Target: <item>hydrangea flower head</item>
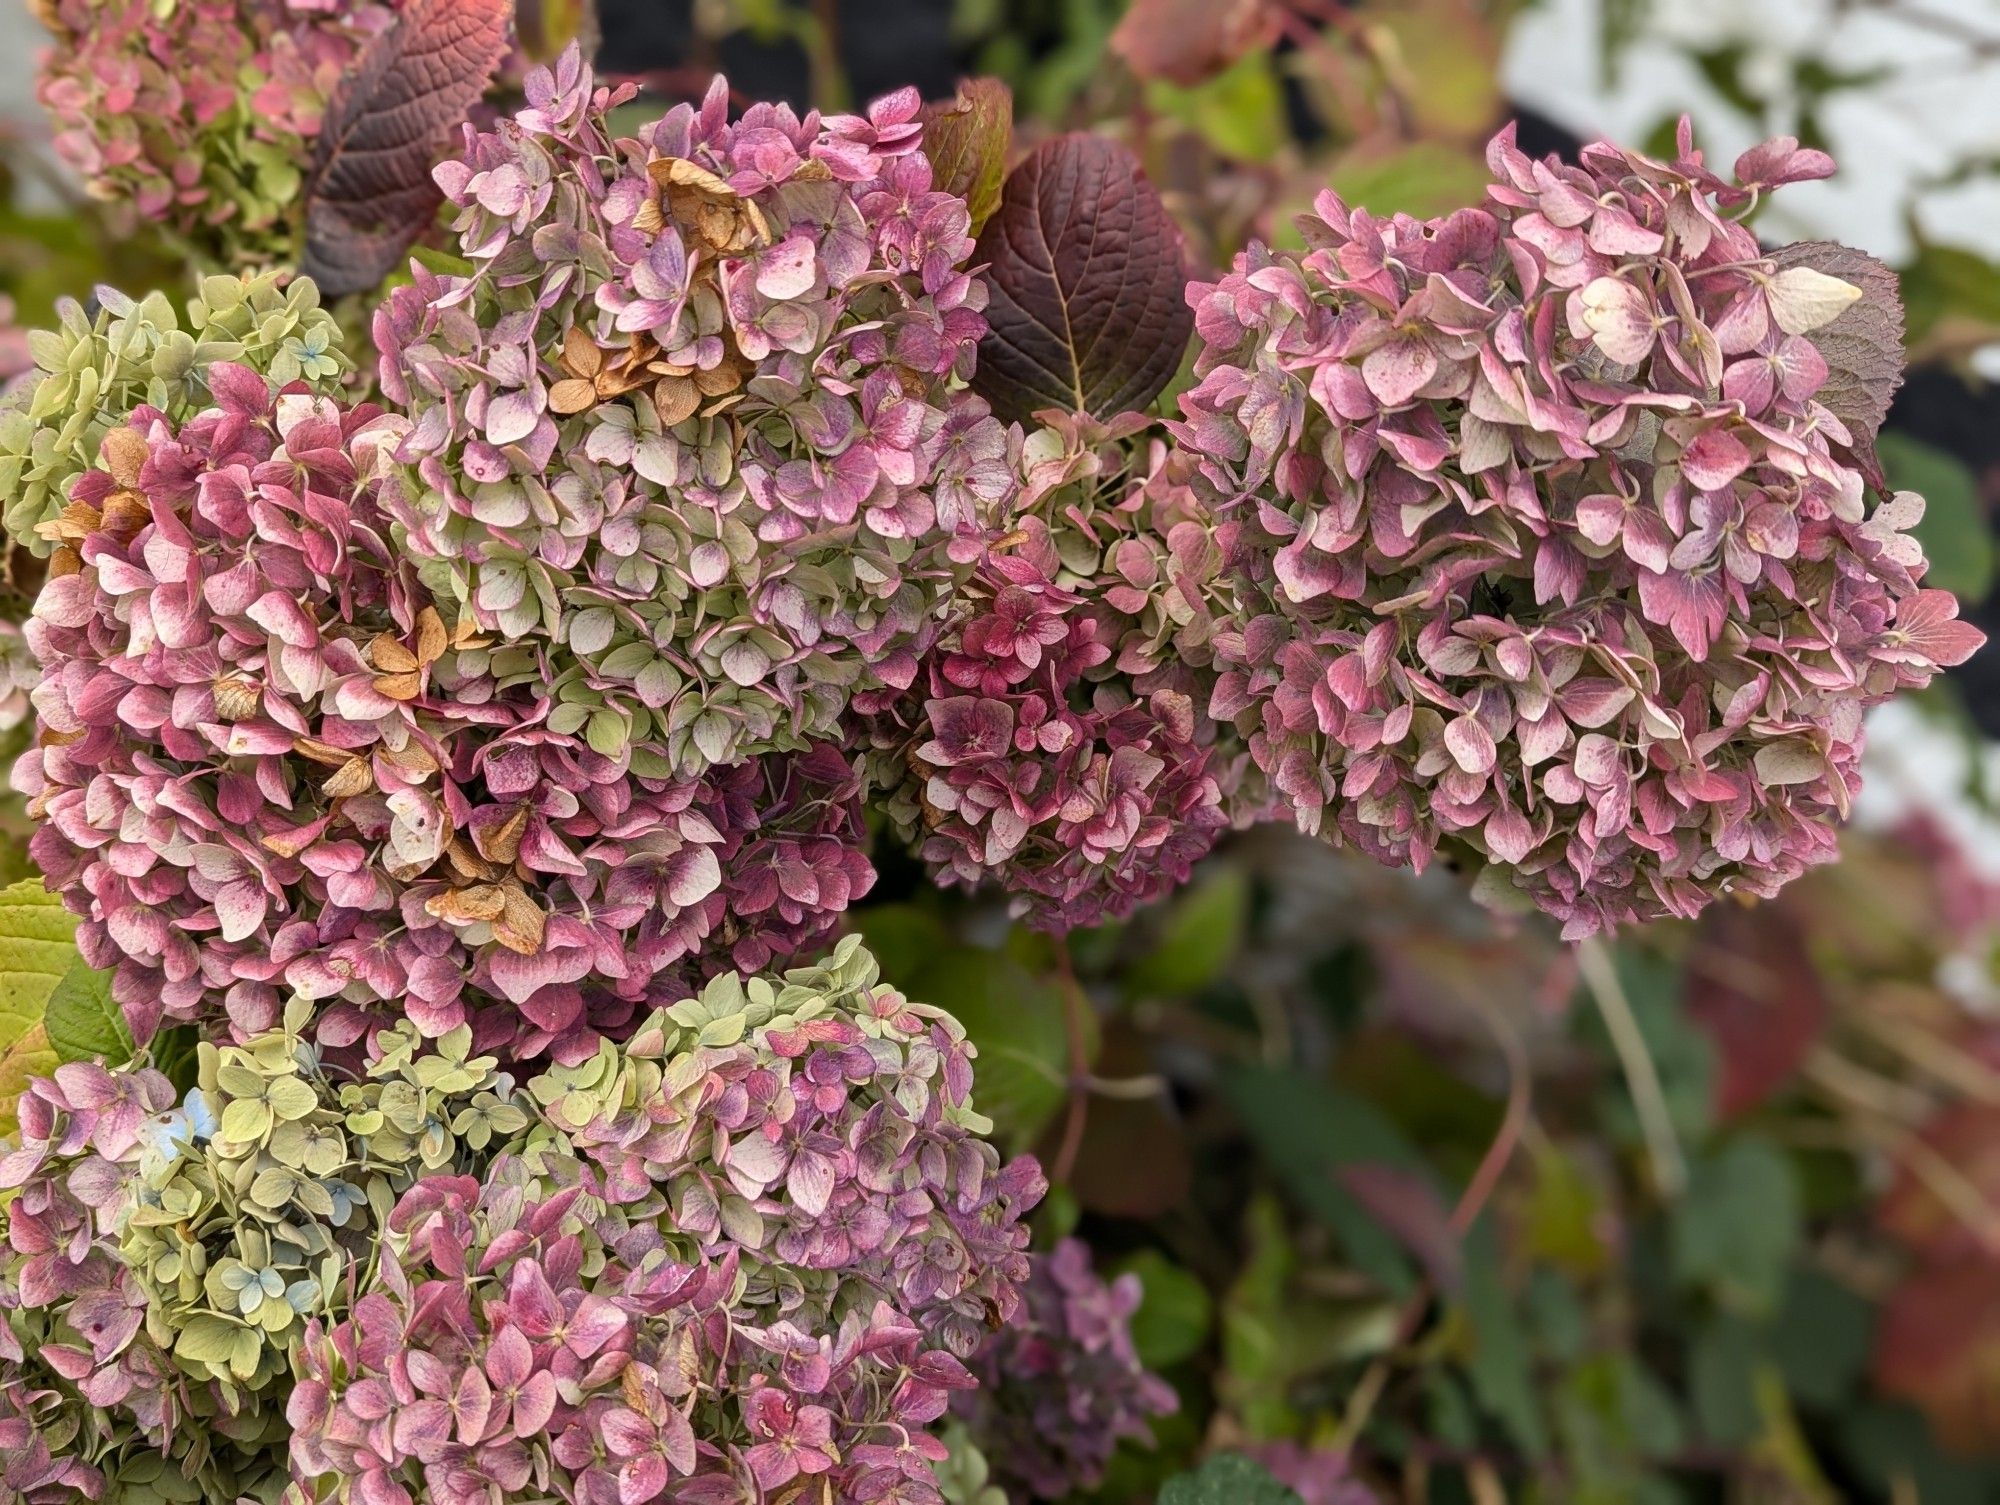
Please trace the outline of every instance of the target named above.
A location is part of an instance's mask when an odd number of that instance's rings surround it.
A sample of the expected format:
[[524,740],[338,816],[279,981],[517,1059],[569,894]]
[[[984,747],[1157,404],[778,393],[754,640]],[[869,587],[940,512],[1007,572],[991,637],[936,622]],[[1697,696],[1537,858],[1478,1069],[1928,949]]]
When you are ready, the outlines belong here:
[[1077,595],[1058,586],[1027,556],[995,554],[965,587],[969,613],[955,635],[925,664],[925,698],[909,705],[907,729],[877,732],[893,749],[887,765],[909,784],[891,808],[915,814],[906,824],[919,856],[947,886],[997,885],[1009,893],[1012,910],[1040,928],[1062,931],[1124,914],[1182,882],[1228,824],[1209,749],[1199,742],[1195,702],[1184,692],[1164,688],[1138,699],[1118,683],[1093,684],[1088,676],[1111,652]]
[[43,671],[33,695],[42,735],[16,771],[41,826],[30,846],[49,883],[83,919],[78,940],[91,964],[107,971],[137,1039],[148,1040],[163,1019],[197,1021],[242,1039],[272,1026],[293,993],[320,1006],[311,1033],[324,1046],[373,1052],[378,1034],[408,1018],[427,1039],[470,1024],[483,1051],[576,1055],[720,969],[763,966],[815,945],[874,878],[862,852],[859,778],[850,760],[824,744],[685,779],[664,778],[553,727],[548,675],[536,651],[449,629],[398,550],[378,503],[381,450],[397,429],[372,407],[346,407],[302,380],[280,387],[242,362],[208,367],[199,408],[183,421],[145,405],[100,440],[97,466],[79,477],[46,533],[60,545],[26,633]]
[[1008,467],[1017,483],[1006,499],[1002,536],[982,554],[913,693],[856,696],[859,721],[874,749],[870,768],[895,826],[946,886],[998,886],[1031,925],[1058,931],[1123,916],[1182,882],[1223,830],[1262,815],[1261,782],[1234,727],[1218,726],[1207,714],[1217,674],[1210,637],[1237,617],[1234,576],[1209,513],[1142,414],[1105,424],[1079,414],[1008,434]]
[[1303,827],[1336,833],[1386,861],[1422,865],[1446,841],[1486,864],[1489,887],[1523,893],[1578,937],[1626,920],[1691,914],[1721,892],[1768,893],[1834,852],[1834,827],[1853,802],[1866,707],[1963,659],[1982,641],[1946,592],[1922,588],[1923,555],[1906,531],[1922,504],[1903,496],[1870,509],[1850,430],[1821,400],[1829,367],[1809,336],[1840,315],[1860,291],[1809,266],[1774,263],[1733,214],[1772,186],[1832,170],[1823,154],[1770,145],[1740,159],[1734,185],[1707,169],[1684,132],[1672,163],[1593,145],[1575,166],[1529,160],[1503,132],[1488,152],[1495,180],[1484,205],[1432,221],[1376,217],[1322,194],[1298,254],[1252,248],[1221,281],[1190,288],[1203,350],[1175,435],[1194,459],[1217,515],[1237,527],[1255,597],[1239,624],[1217,637],[1216,717],[1234,722]]
[[[174,1109],[175,1090],[158,1070],[77,1062],[31,1084],[20,1100],[20,1146],[0,1158],[0,1189],[7,1190],[0,1277],[0,1480],[12,1498],[51,1505],[85,1499],[274,1500],[285,1484],[283,1412],[227,1380],[190,1372],[176,1358],[176,1334],[125,1260],[119,1234],[142,1199],[135,1193],[153,1125]],[[202,1285],[200,1250],[184,1248],[171,1283],[199,1291]]]
[[970,1105],[971,1051],[951,1018],[878,984],[873,959],[850,939],[823,965],[773,979],[729,974],[643,1024],[629,1043],[527,1083],[541,1123],[505,1148],[480,1177],[435,1176],[415,1184],[391,1213],[379,1281],[344,1320],[309,1333],[291,1409],[295,1473],[319,1498],[354,1502],[496,1500],[774,1502],[798,1497],[942,1504],[931,1469],[947,1455],[934,1430],[952,1395],[976,1383],[964,1364],[993,1323],[1013,1319],[1028,1270],[1023,1214],[1043,1190],[1032,1160],[1002,1167]]
[[122,223],[164,225],[211,264],[234,266],[290,256],[302,175],[329,96],[367,39],[391,24],[395,7],[378,0],[55,0],[37,0],[35,10],[56,38],[43,60],[36,92],[56,125],[55,152]]
[[1014,1499],[1059,1499],[1098,1486],[1120,1441],[1151,1439],[1151,1418],[1172,1414],[1180,1403],[1171,1385],[1145,1369],[1133,1346],[1129,1325],[1142,1297],[1138,1276],[1128,1273],[1108,1283],[1094,1272],[1089,1247],[1073,1237],[1035,1259],[1021,1317],[993,1337],[975,1364],[981,1385],[958,1398],[954,1405],[999,1482]]
[[1007,486],[998,427],[979,400],[957,389],[983,331],[984,286],[960,267],[972,248],[965,202],[934,188],[911,89],[876,104],[866,118],[804,116],[764,103],[729,122],[725,82],[628,138],[613,139],[606,114],[631,95],[598,89],[575,49],[529,80],[529,106],[488,133],[469,129],[461,155],[439,169],[471,276],[418,275],[376,317],[384,389],[411,417],[400,453],[413,472],[395,519],[453,615],[506,639],[547,638],[555,706],[549,724],[612,756],[633,745],[641,767],[680,776],[827,736],[856,691],[910,686],[956,571],[951,544]]

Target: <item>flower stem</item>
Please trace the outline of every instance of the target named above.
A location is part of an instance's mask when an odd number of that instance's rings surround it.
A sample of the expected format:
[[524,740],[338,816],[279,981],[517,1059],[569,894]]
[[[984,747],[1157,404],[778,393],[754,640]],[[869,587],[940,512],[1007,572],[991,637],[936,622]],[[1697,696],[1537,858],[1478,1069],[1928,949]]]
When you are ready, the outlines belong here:
[[1651,1161],[1656,1185],[1664,1198],[1676,1199],[1686,1187],[1686,1162],[1665,1099],[1656,1067],[1610,954],[1601,939],[1594,937],[1578,942],[1576,952],[1581,975],[1593,997],[1621,1063]]

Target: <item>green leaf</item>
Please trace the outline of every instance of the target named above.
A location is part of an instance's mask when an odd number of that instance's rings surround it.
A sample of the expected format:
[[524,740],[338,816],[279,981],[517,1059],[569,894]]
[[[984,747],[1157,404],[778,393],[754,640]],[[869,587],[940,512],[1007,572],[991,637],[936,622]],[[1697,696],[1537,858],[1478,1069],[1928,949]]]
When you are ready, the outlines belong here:
[[1386,153],[1374,148],[1359,149],[1343,155],[1332,167],[1330,186],[1352,207],[1364,207],[1380,217],[1402,212],[1422,217],[1442,215],[1468,203],[1479,202],[1489,175],[1478,154],[1435,141],[1421,141]]
[[1398,1238],[1377,1222],[1340,1182],[1340,1167],[1362,1164],[1384,1164],[1430,1180],[1434,1173],[1404,1135],[1375,1105],[1354,1094],[1303,1073],[1257,1068],[1235,1068],[1223,1075],[1222,1088],[1256,1144],[1284,1178],[1295,1199],[1336,1231],[1356,1267],[1400,1297],[1414,1289],[1415,1276]]
[[1068,1051],[1061,991],[1005,954],[971,947],[953,947],[935,955],[909,978],[904,988],[913,997],[945,1009],[958,1019],[977,1048],[975,1105],[993,1120],[999,1135],[1012,1146],[1029,1145],[1067,1099]]
[[1272,1478],[1265,1469],[1241,1455],[1221,1454],[1210,1457],[1198,1470],[1169,1481],[1160,1492],[1158,1505],[1300,1505],[1300,1496]]
[[911,983],[924,968],[952,946],[951,936],[939,916],[917,904],[896,903],[868,906],[853,914],[868,950],[875,956],[886,979],[913,996],[917,996]]
[[16,1124],[15,1105],[31,1078],[51,1072],[61,1062],[49,1041],[44,1020],[47,1003],[63,976],[78,961],[73,936],[76,922],[55,897],[47,893],[39,879],[27,879],[0,891],[0,1133],[11,1133]]
[[1916,258],[1900,271],[1910,341],[1914,344],[1939,323],[1949,318],[1979,324],[2000,325],[2000,278],[1993,263],[1969,251],[1946,246],[1921,245]]
[[1547,1431],[1538,1396],[1527,1337],[1516,1305],[1501,1276],[1504,1258],[1489,1218],[1481,1218],[1466,1240],[1466,1275],[1462,1295],[1462,1310],[1470,1328],[1473,1347],[1466,1371],[1481,1406],[1505,1426],[1521,1449],[1531,1457],[1540,1457],[1547,1449]]
[[1796,1175],[1790,1162],[1776,1146],[1762,1137],[1746,1136],[1734,1140],[1719,1153],[1693,1163],[1686,1193],[1673,1210],[1670,1236],[1674,1273],[1681,1282],[1706,1288],[1726,1306],[1755,1317],[1774,1314],[1783,1298],[1787,1271],[1801,1235],[1800,1198]]
[[1696,1337],[1689,1354],[1689,1386],[1694,1413],[1704,1439],[1718,1446],[1732,1448],[1747,1445],[1763,1433],[1764,1425],[1758,1402],[1756,1378],[1760,1356],[1756,1330],[1742,1319],[1725,1313],[1711,1319]]
[[121,1010],[111,996],[109,975],[93,970],[79,957],[74,961],[47,1000],[45,1019],[49,1041],[63,1062],[98,1059],[107,1065],[120,1065],[132,1058],[134,1043]]
[[1147,96],[1153,109],[1190,127],[1226,158],[1258,163],[1269,160],[1288,140],[1283,95],[1266,52],[1252,50],[1219,74],[1189,89],[1160,79],[1151,84]]
[[1948,590],[1966,601],[1982,600],[1994,582],[1995,550],[1992,526],[1987,516],[1975,475],[1957,456],[1893,430],[1881,435],[1876,449],[1893,488],[1919,492],[1926,501],[1924,516],[1913,531],[1931,564],[1924,584]]
[[1118,1265],[1118,1272],[1138,1275],[1144,1296],[1131,1322],[1131,1334],[1139,1356],[1148,1368],[1163,1369],[1198,1353],[1207,1341],[1213,1322],[1213,1301],[1199,1279],[1155,1249],[1143,1249]]
[[1241,867],[1215,865],[1175,898],[1161,916],[1155,944],[1132,963],[1126,974],[1126,991],[1132,997],[1189,997],[1215,981],[1240,951],[1248,921],[1250,896],[1248,875]]
[[1871,1349],[1876,1310],[1866,1299],[1808,1264],[1794,1271],[1787,1285],[1784,1303],[1771,1329],[1769,1347],[1788,1389],[1799,1403],[1831,1410],[1848,1402],[1864,1382]]
[[[1716,1070],[1712,1043],[1695,1025],[1687,1009],[1679,969],[1658,955],[1626,946],[1615,951],[1618,974],[1627,993],[1633,1015],[1659,1077],[1670,1120],[1684,1143],[1699,1142],[1708,1132],[1714,1116]],[[1638,1145],[1644,1140],[1622,1073],[1613,1073],[1602,1113],[1616,1140]],[[1586,1036],[1611,1062],[1616,1059],[1599,1010],[1586,1002],[1577,1014]]]

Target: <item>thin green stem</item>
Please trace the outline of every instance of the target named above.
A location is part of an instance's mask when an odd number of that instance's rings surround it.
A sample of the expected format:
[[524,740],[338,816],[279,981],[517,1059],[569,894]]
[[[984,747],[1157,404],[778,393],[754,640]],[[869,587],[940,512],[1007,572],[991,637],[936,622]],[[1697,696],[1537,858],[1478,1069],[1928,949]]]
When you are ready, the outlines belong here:
[[1651,1160],[1655,1182],[1662,1196],[1674,1200],[1685,1189],[1687,1178],[1686,1160],[1666,1102],[1657,1070],[1609,951],[1600,938],[1593,937],[1578,943],[1576,950],[1580,973],[1596,1004],[1620,1061]]

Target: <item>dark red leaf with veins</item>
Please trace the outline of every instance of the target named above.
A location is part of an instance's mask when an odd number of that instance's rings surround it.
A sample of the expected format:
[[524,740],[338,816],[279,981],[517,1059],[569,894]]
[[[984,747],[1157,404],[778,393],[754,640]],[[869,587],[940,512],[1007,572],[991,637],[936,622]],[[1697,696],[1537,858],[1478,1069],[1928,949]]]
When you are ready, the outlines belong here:
[[1175,375],[1192,330],[1179,232],[1131,151],[1096,135],[1071,134],[1045,141],[1008,175],[999,208],[980,234],[972,261],[988,267],[990,332],[982,343],[974,386],[1005,419],[1026,420],[1040,409],[1083,411],[1102,419],[1147,406]]
[[508,50],[512,0],[408,0],[392,26],[370,42],[331,98],[306,183],[306,241],[300,269],[330,295],[368,291],[389,274],[432,218],[442,194],[430,177],[435,152],[450,130],[464,121]]

